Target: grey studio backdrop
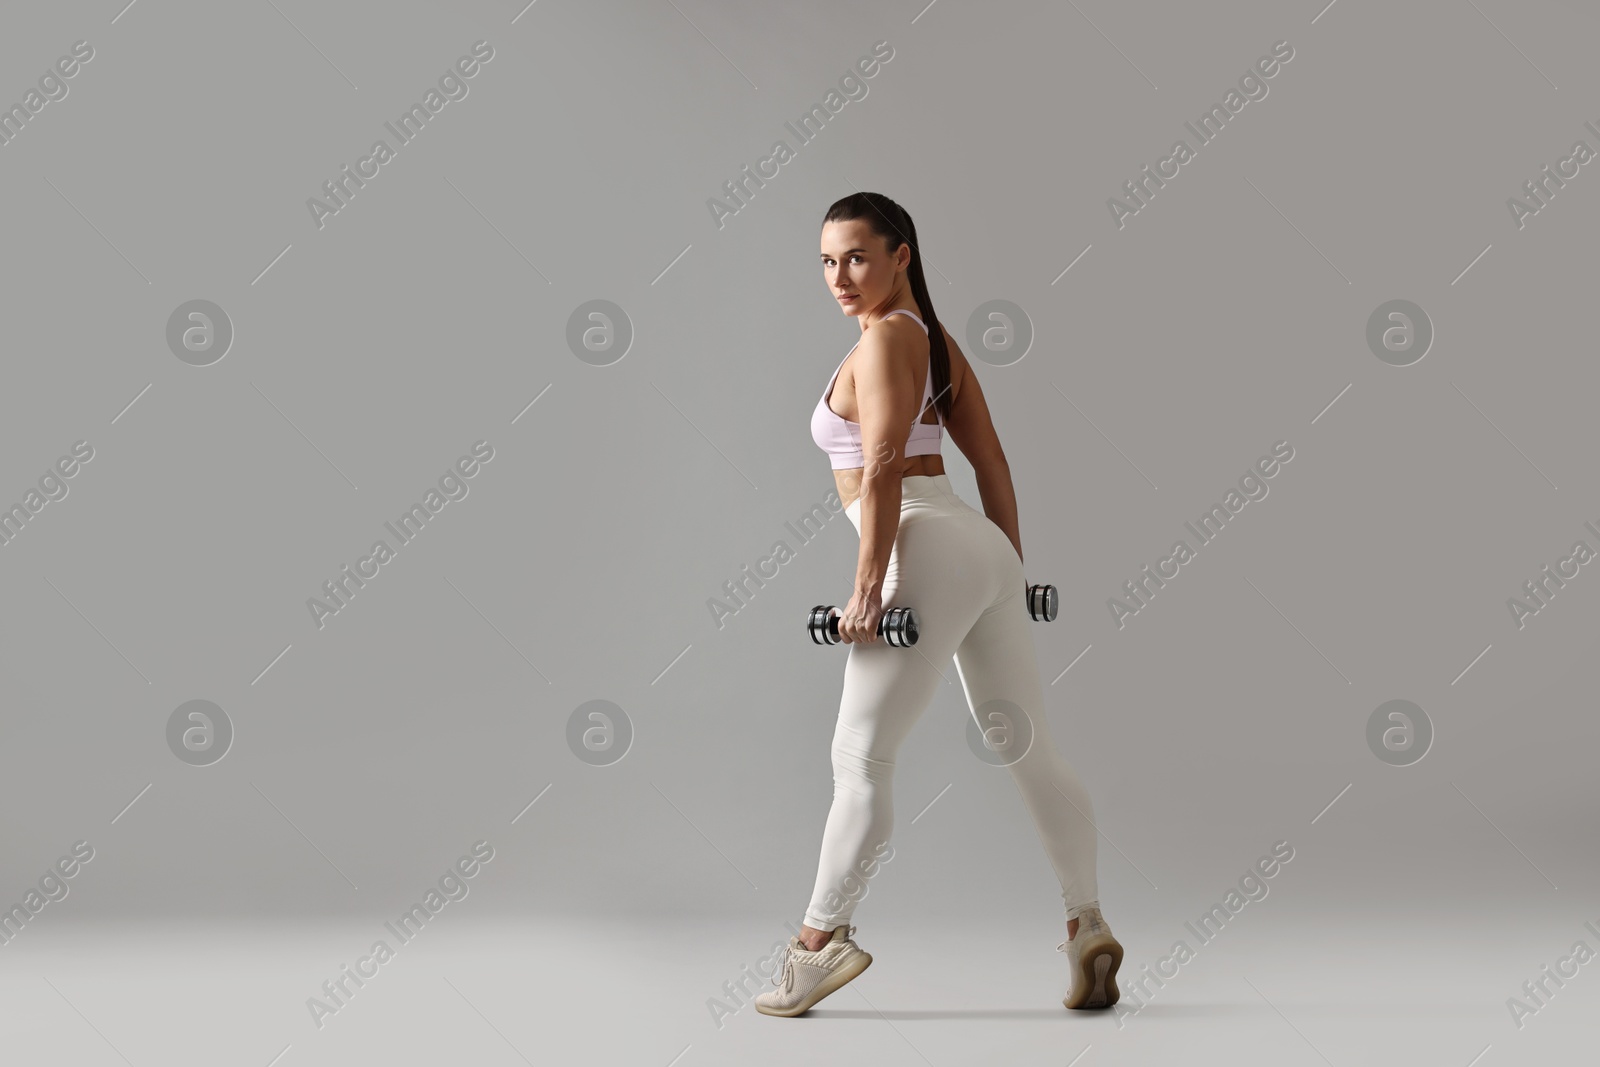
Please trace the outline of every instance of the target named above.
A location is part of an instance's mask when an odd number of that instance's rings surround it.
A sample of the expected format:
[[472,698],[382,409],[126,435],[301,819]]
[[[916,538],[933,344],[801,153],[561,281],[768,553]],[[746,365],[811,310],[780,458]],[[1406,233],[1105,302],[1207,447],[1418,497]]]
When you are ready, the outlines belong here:
[[[976,367],[1013,470],[1028,579],[1060,587],[1060,618],[1031,626],[1056,741],[1094,796],[1105,910],[1151,956],[1281,840],[1295,851],[1271,884],[1274,936],[1380,913],[1448,926],[1513,906],[1551,914],[1575,937],[1596,917],[1594,651],[1600,584],[1573,548],[1600,550],[1592,252],[1600,190],[1572,146],[1600,147],[1595,11],[1579,3],[875,4],[224,4],[118,1],[7,8],[0,99],[19,102],[81,40],[93,53],[3,146],[5,388],[0,400],[0,504],[63,485],[0,545],[5,903],[84,839],[95,852],[28,931],[206,918],[269,926],[298,918],[395,915],[480,839],[495,850],[471,883],[474,916],[639,917],[692,927],[750,915],[776,931],[805,907],[832,785],[829,752],[846,654],[805,638],[806,610],[847,600],[859,544],[806,424],[829,373],[859,334],[828,296],[816,257],[823,210],[858,188],[893,196],[917,221],[935,310]],[[920,918],[932,930],[1005,916],[1060,939],[1060,893],[1008,773],[982,760],[952,664],[897,761],[895,848],[857,914]],[[307,606],[382,539],[395,551],[335,613]],[[1125,589],[1184,539],[1196,551],[1144,605]],[[395,150],[336,211],[327,191],[382,138]],[[1485,986],[1489,1014],[1565,937]],[[445,499],[409,543],[388,530],[433,488]],[[433,89],[446,100],[407,143],[388,129]],[[943,451],[954,489],[980,507],[971,469],[947,439]],[[1191,128],[1231,91],[1241,104],[1203,145]],[[1229,522],[1207,543],[1187,529],[1232,492]],[[79,441],[93,450],[70,477],[46,477]],[[790,557],[730,597],[782,540]],[[1182,138],[1195,153],[1140,188]],[[1524,587],[1566,573],[1541,606]]]

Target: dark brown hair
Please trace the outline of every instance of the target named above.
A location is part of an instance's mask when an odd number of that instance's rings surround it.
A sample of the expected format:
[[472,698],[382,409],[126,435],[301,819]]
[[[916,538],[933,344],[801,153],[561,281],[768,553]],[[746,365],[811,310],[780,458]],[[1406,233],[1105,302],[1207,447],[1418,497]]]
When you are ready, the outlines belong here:
[[[914,224],[908,212],[897,203],[883,194],[862,191],[843,198],[831,205],[824,217],[823,223],[864,219],[874,233],[886,240],[889,254],[894,255],[902,244],[909,244],[911,251],[907,272],[913,295],[922,313],[928,332],[930,351],[929,373],[932,381],[935,408],[947,421],[951,411],[949,354],[943,331],[938,322],[928,290]],[[918,421],[924,416],[919,412]]]

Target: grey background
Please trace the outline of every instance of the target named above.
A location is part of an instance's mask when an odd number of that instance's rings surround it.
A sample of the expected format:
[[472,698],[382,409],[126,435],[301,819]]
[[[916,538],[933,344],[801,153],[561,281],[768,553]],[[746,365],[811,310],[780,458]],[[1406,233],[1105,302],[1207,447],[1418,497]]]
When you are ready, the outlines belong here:
[[[1385,919],[1384,968],[1447,970],[1434,950],[1513,912],[1551,921],[1477,972],[1466,1029],[1436,1028],[1421,1048],[1465,1064],[1490,1038],[1517,1043],[1502,1002],[1598,919],[1593,641],[1600,600],[1589,566],[1519,631],[1505,602],[1600,521],[1594,453],[1593,164],[1518,230],[1505,202],[1600,123],[1594,8],[1578,3],[1228,4],[533,4],[143,3],[9,6],[0,38],[0,102],[13,103],[80,38],[96,55],[1,153],[6,388],[0,395],[0,502],[9,505],[80,438],[96,455],[0,555],[3,881],[9,904],[79,838],[97,855],[17,941],[31,962],[14,976],[90,1062],[110,1062],[115,981],[91,954],[103,931],[223,924],[265,940],[328,919],[353,930],[233,1007],[261,1031],[228,1047],[254,1063],[300,1034],[293,1058],[320,1063],[299,1002],[479,838],[497,850],[460,910],[494,923],[754,924],[687,993],[685,1031],[704,1032],[702,1000],[805,908],[831,789],[829,753],[845,651],[812,647],[800,628],[808,607],[847,600],[859,541],[842,513],[804,547],[785,528],[834,488],[806,420],[858,327],[831,304],[815,258],[822,212],[857,188],[895,197],[917,221],[936,313],[959,339],[986,300],[1023,307],[1036,338],[1026,359],[1002,368],[973,359],[1013,468],[1029,580],[1060,586],[1060,618],[1033,630],[1055,735],[1096,801],[1102,900],[1134,963],[1153,958],[1278,839],[1297,850],[1250,921],[1264,946]],[[959,684],[942,687],[898,758],[896,852],[857,915],[957,937],[1002,915],[1059,940],[1059,890],[1007,774],[973,757]],[[1295,451],[1269,488],[1122,630],[1105,605],[1281,439]],[[495,459],[321,631],[305,605],[481,438]],[[481,38],[495,50],[468,87],[319,231],[305,206]],[[1282,39],[1296,52],[1254,101],[1121,230],[1105,206]],[[880,40],[895,52],[818,136],[719,228],[706,207]],[[231,351],[207,368],[180,362],[164,340],[172,310],[195,298],[217,302],[235,329]],[[1393,768],[1367,750],[1367,717],[1396,697],[1424,708],[1436,738],[1419,764]],[[1417,302],[1436,330],[1425,359],[1393,368],[1366,347],[1367,316],[1392,298]],[[167,717],[193,698],[220,704],[236,733],[223,761],[190,767],[166,747]],[[635,731],[625,759],[596,768],[568,749],[568,716],[596,698],[620,705]],[[596,298],[621,306],[635,335],[625,358],[593,367],[568,347],[568,317]],[[719,630],[705,603],[782,538],[798,555]],[[81,975],[105,975],[102,1015],[40,986],[85,936]],[[1554,1005],[1572,1022],[1600,979],[1579,977]],[[687,1040],[663,1036],[627,1054],[667,1064]],[[971,469],[946,442],[952,484],[977,507]],[[142,1060],[182,1057],[149,1035]],[[207,983],[198,963],[167,996]],[[624,966],[599,985],[650,981]]]

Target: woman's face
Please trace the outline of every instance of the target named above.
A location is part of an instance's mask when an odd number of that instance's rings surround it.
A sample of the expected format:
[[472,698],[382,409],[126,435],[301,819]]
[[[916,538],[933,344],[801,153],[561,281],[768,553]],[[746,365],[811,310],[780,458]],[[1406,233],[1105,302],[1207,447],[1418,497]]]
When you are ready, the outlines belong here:
[[820,250],[825,280],[833,297],[847,315],[858,316],[866,309],[881,307],[892,293],[898,275],[909,262],[909,247],[903,243],[895,256],[887,253],[885,239],[874,233],[864,219],[824,223],[821,233]]

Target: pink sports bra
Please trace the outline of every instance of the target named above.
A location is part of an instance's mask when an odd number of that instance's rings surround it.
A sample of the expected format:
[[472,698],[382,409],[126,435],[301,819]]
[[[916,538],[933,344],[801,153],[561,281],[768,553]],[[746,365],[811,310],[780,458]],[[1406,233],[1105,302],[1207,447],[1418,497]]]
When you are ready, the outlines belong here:
[[[814,442],[829,455],[832,469],[864,468],[865,464],[859,424],[845,419],[832,410],[827,401],[844,362],[859,344],[859,339],[836,370],[812,415],[811,430]],[[930,365],[925,386],[923,404],[910,430],[904,454],[910,456],[940,453],[944,419],[934,409],[938,420],[935,424],[927,424],[920,421],[932,402],[932,374]],[[913,318],[927,332],[927,325],[910,310],[897,309],[885,315],[905,314]]]

